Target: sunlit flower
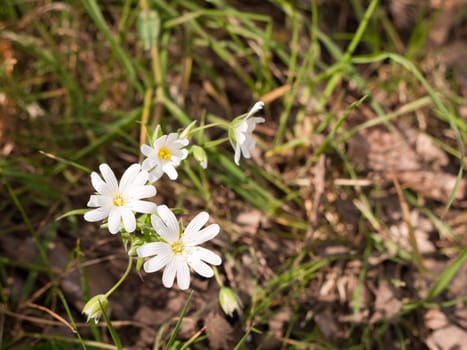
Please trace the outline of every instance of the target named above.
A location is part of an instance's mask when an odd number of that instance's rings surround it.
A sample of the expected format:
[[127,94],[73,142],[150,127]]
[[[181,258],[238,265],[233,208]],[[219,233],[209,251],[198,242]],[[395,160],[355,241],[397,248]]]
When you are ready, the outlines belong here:
[[213,238],[219,233],[220,229],[219,225],[215,224],[202,228],[207,222],[210,216],[205,212],[197,214],[183,231],[175,216],[166,205],[162,205],[157,208],[158,215],[151,215],[152,226],[164,241],[146,243],[137,249],[137,253],[139,257],[152,257],[143,264],[144,271],[148,273],[157,271],[165,267],[162,279],[164,287],[171,288],[176,277],[180,289],[184,290],[188,288],[190,284],[190,268],[203,277],[209,278],[214,275],[214,270],[207,264],[218,265],[222,264],[219,256],[207,249],[199,246],[201,244]]
[[87,322],[90,322],[92,319],[96,324],[102,315],[102,312],[106,312],[108,307],[108,300],[107,296],[103,294],[99,294],[90,299],[85,305],[82,311],[87,317]]
[[145,144],[141,146],[141,152],[147,157],[143,162],[141,167],[149,172],[149,181],[152,182],[157,181],[165,172],[171,180],[177,179],[178,175],[175,167],[179,165],[181,161],[187,157],[188,151],[182,148],[188,145],[188,139],[184,138],[179,138],[177,133],[169,133],[171,134],[159,136],[153,143],[153,148]]
[[136,228],[136,224],[135,213],[153,213],[156,209],[156,204],[148,201],[141,200],[155,195],[156,191],[155,187],[151,185],[145,185],[149,176],[147,171],[141,170],[140,164],[133,164],[125,171],[119,183],[111,169],[107,164],[101,164],[99,167],[102,177],[94,171],[91,175],[91,182],[97,194],[91,195],[87,206],[96,208],[85,213],[84,219],[91,222],[95,222],[108,218],[108,227],[110,232],[114,234],[120,231],[122,220],[124,228],[128,232],[133,232]]
[[255,147],[256,143],[252,135],[257,123],[262,123],[266,120],[261,117],[250,117],[253,115],[264,107],[264,103],[260,101],[256,103],[244,117],[242,116],[233,122],[233,141],[235,144],[234,149],[235,151],[234,160],[237,166],[239,163],[241,154],[246,158],[251,158],[251,152]]

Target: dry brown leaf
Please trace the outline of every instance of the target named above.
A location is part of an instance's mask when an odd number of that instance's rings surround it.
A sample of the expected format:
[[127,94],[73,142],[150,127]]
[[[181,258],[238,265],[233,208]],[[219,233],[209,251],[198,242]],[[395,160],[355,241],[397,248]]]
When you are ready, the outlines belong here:
[[467,331],[463,329],[457,324],[451,321],[444,313],[437,309],[431,309],[426,312],[424,317],[426,326],[434,331],[426,338],[426,344],[430,350],[462,350],[467,349]]
[[271,317],[268,323],[269,329],[272,334],[277,338],[279,339],[282,337],[283,333],[284,326],[290,321],[293,316],[293,310],[287,307],[285,307],[281,309]]
[[251,209],[253,210],[243,211],[238,214],[235,221],[240,227],[240,231],[244,233],[252,234],[256,233],[264,216],[265,215],[258,210]]
[[[456,176],[442,171],[441,167],[447,164],[447,157],[444,152],[433,144],[428,136],[401,125],[398,131],[389,132],[377,127],[363,130],[349,141],[349,151],[353,164],[358,168],[364,168],[383,177],[387,181],[394,177],[406,186],[419,193],[429,198],[445,202],[454,188],[456,181]],[[459,184],[455,197],[456,200],[463,200],[467,194],[467,180],[463,179]]]
[[339,333],[339,326],[335,314],[330,310],[332,309],[327,308],[322,312],[318,314],[314,318],[320,329],[322,333],[326,338],[330,338],[334,336]]
[[376,290],[375,310],[373,314],[370,319],[370,323],[374,323],[383,320],[390,320],[395,318],[399,313],[402,305],[402,301],[397,297],[397,292],[393,286],[389,282],[385,280],[380,280],[377,291]]
[[[412,227],[413,227],[418,249],[421,254],[433,253],[435,250],[435,245],[430,241],[429,232],[434,228],[428,219],[422,218],[417,210],[412,210],[410,213],[410,220]],[[389,228],[389,236],[391,240],[405,250],[411,251],[412,249],[409,240],[409,234],[407,225],[403,222],[401,222],[396,225],[391,225]]]
[[208,314],[204,320],[204,324],[206,328],[206,332],[210,345],[210,349],[230,349],[233,336],[232,337],[233,330],[229,323],[226,320],[223,315],[216,311]]

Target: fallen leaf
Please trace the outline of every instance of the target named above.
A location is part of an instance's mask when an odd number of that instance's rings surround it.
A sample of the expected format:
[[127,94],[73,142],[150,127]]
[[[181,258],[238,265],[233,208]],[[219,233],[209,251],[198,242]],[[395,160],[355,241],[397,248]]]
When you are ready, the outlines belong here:
[[379,283],[378,288],[376,292],[376,298],[374,306],[375,309],[373,314],[370,319],[370,323],[374,323],[383,320],[391,320],[397,317],[400,311],[402,305],[402,301],[397,297],[397,292],[393,286],[387,281],[382,279]]
[[233,329],[223,316],[223,315],[216,311],[208,314],[204,320],[204,324],[206,328],[206,332],[210,345],[210,349],[230,349],[231,345]]

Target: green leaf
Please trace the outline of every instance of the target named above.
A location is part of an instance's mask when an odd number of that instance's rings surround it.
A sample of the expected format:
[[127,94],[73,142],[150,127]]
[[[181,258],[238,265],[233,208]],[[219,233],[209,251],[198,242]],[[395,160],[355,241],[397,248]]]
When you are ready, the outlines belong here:
[[430,301],[437,296],[444,290],[446,289],[453,278],[459,269],[467,259],[467,249],[464,249],[459,256],[455,259],[453,263],[445,269],[438,279],[430,289],[426,298],[426,301]]

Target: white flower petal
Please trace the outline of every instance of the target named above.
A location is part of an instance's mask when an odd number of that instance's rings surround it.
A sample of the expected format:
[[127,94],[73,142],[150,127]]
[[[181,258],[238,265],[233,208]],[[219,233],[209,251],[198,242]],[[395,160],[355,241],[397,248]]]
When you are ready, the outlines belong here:
[[166,163],[162,165],[163,170],[168,176],[171,180],[176,180],[178,176],[178,174],[172,163]]
[[116,191],[118,188],[118,183],[114,173],[110,167],[106,164],[104,163],[99,166],[99,168],[104,179],[107,184],[111,187],[112,191]]
[[91,195],[89,200],[87,204],[88,207],[98,207],[105,206],[109,211],[111,207],[112,209],[113,204],[112,203],[112,198],[108,196],[100,195]]
[[254,117],[247,120],[248,127],[247,131],[250,133],[254,130],[257,124],[265,122],[265,119],[262,117]]
[[155,140],[153,144],[154,149],[156,153],[159,148],[166,144],[167,140],[167,135],[162,135],[162,136]]
[[141,170],[137,176],[135,178],[132,184],[130,185],[135,186],[140,186],[145,185],[149,177],[149,175],[147,171],[141,169]]
[[139,257],[147,257],[162,254],[160,255],[165,255],[170,256],[171,252],[170,245],[166,243],[162,242],[149,242],[151,243],[146,243],[139,247],[138,247],[136,251]]
[[151,169],[157,165],[157,162],[152,158],[148,156],[142,163],[142,170],[146,171],[150,171]]
[[109,211],[102,207],[100,208],[99,208],[92,210],[89,211],[84,214],[84,219],[89,222],[96,222],[104,219],[108,216],[109,212]]
[[151,217],[151,221],[152,225],[158,234],[168,242],[173,242],[179,239],[180,234],[179,230],[179,226],[177,220],[175,216],[166,205],[161,205],[157,207],[157,212],[159,216],[153,215]]
[[250,149],[247,144],[244,144],[240,146],[241,151],[244,158],[248,159],[251,158]]
[[103,193],[105,190],[107,186],[106,182],[104,182],[99,174],[95,172],[92,172],[91,175],[91,181],[92,185],[96,191],[96,192],[101,193]]
[[183,238],[187,237],[186,238],[187,242],[190,246],[199,245],[215,237],[220,232],[220,228],[218,224],[211,224],[202,230],[198,231],[194,234],[186,236],[184,235]]
[[167,288],[171,288],[173,285],[177,270],[177,260],[175,259],[171,259],[164,270],[162,279],[163,285]]
[[234,161],[237,166],[239,166],[240,162],[239,164],[241,153],[241,151],[239,143],[237,142],[235,149]]
[[143,265],[143,268],[146,273],[150,273],[155,272],[159,270],[165,266],[170,262],[170,257],[167,255],[159,255],[147,260]]
[[120,227],[121,215],[120,211],[118,208],[114,208],[114,209],[110,211],[108,218],[108,225],[110,233],[114,234],[120,231]]
[[190,267],[197,273],[202,276],[208,278],[213,277],[214,273],[212,268],[208,265],[202,261],[198,259],[192,259],[189,262]]
[[198,259],[206,262],[213,265],[219,265],[222,263],[222,259],[219,256],[208,249],[199,246],[194,249],[193,249],[192,253],[193,259]]
[[201,212],[195,216],[187,226],[184,231],[184,237],[190,237],[190,239],[192,235],[197,233],[207,222],[209,218],[209,214],[206,212]]
[[185,138],[181,139],[178,139],[173,142],[174,146],[175,144],[177,148],[180,149],[188,145],[189,144],[189,140]]
[[247,119],[243,119],[237,126],[234,131],[237,135],[238,136],[242,136],[240,135],[244,134],[248,132],[248,124]]
[[129,209],[124,207],[123,206],[120,210],[121,216],[125,229],[128,233],[134,232],[136,228],[136,221],[134,213]]
[[251,108],[246,117],[247,118],[252,115],[259,111],[259,110],[263,109],[264,105],[264,102],[260,101],[259,101],[257,102],[256,102],[252,108]]
[[188,151],[186,149],[182,149],[181,152],[182,154],[180,156],[181,159],[183,159],[187,158],[188,154]]
[[[151,223],[155,231],[166,241],[170,243],[172,243],[178,239],[178,236],[174,235],[173,233],[162,220],[159,216],[158,216],[154,214],[152,215],[151,216]],[[159,208],[158,206],[157,211]]]
[[120,191],[125,192],[128,186],[134,183],[135,180],[137,176],[140,172],[141,168],[139,164],[132,164],[131,166],[127,168],[122,177],[120,181],[119,188]]
[[[149,157],[155,153],[155,149],[145,144],[142,144],[140,148],[141,152],[147,157]],[[143,168],[144,170],[144,167]]]
[[153,170],[149,172],[149,182],[153,183],[154,182],[160,179],[164,173],[161,166],[157,165]]
[[181,290],[185,290],[189,288],[190,282],[190,272],[188,264],[185,262],[182,256],[176,256],[175,258],[177,270],[177,283],[178,285]]
[[165,205],[162,205],[158,207],[158,213],[161,218],[167,226],[171,231],[179,233],[179,225],[177,219],[171,210]]
[[178,137],[177,133],[170,133],[170,134],[166,136],[165,143],[166,144],[170,144],[174,142],[174,141],[177,140],[177,136]]
[[146,185],[142,186],[140,185],[137,185],[133,186],[129,186],[126,192],[130,194],[132,199],[137,200],[135,199],[140,199],[147,198],[155,196],[157,192],[156,189],[153,185]]
[[136,212],[150,214],[155,212],[157,208],[157,206],[155,203],[146,201],[136,200],[137,201],[132,201],[131,206],[129,206],[132,210]]

